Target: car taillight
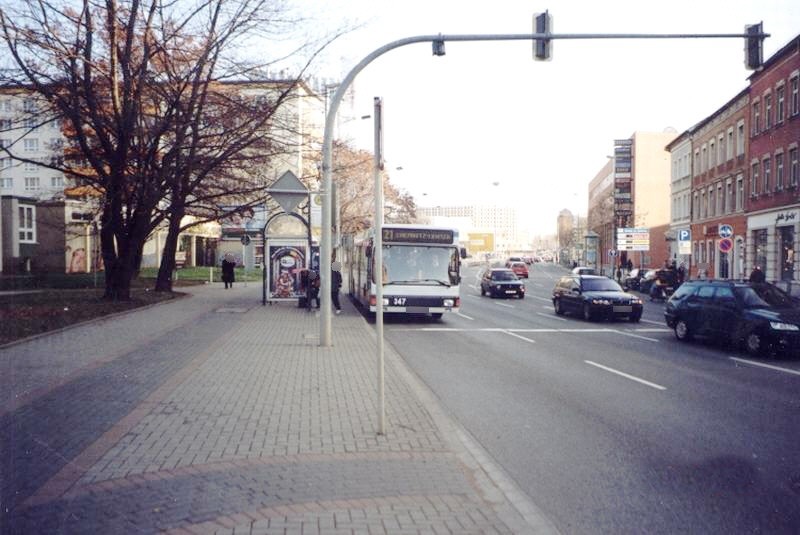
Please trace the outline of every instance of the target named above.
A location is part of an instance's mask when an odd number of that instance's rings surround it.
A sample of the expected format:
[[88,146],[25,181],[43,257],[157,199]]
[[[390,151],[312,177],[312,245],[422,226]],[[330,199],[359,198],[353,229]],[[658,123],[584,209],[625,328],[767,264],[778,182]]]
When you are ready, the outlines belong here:
[[371,306],[375,306],[376,304],[376,297],[377,296],[371,295],[369,299],[369,305]]

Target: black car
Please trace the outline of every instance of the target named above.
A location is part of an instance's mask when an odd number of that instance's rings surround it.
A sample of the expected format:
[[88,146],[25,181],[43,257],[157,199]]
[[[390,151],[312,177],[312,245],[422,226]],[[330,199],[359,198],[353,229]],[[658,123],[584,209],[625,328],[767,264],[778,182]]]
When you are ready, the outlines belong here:
[[571,274],[560,278],[553,291],[552,300],[556,314],[573,313],[580,314],[584,319],[589,320],[600,318],[627,318],[633,322],[637,322],[641,319],[643,305],[639,297],[625,292],[617,282],[604,276]]
[[678,340],[689,340],[696,335],[743,346],[748,353],[755,356],[768,354],[774,351],[784,351],[795,352],[800,346],[800,307],[792,297],[772,284],[728,281],[724,280],[699,280],[684,282],[667,302],[665,309],[665,321],[673,329]]
[[481,276],[481,295],[484,296],[488,294],[493,297],[504,296],[516,296],[522,299],[525,295],[525,285],[510,268],[487,268]]

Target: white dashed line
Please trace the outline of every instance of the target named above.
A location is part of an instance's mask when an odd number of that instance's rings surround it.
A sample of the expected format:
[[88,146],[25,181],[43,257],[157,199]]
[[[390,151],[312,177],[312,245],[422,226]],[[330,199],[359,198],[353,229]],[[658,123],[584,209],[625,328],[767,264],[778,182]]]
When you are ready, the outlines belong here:
[[588,364],[618,375],[656,389],[661,390],[666,390],[666,387],[656,384],[634,376],[594,362],[586,360],[584,362]]
[[464,314],[460,312],[456,312],[456,316],[457,315],[466,319],[470,320],[474,320],[475,319],[471,317]]
[[520,335],[510,331],[502,331],[509,335],[531,343],[535,343],[535,341],[529,338]]
[[635,334],[629,332],[623,331],[618,330],[617,333],[627,336],[639,339],[641,339],[654,342],[658,342],[660,340],[653,338],[651,338]]
[[550,319],[561,321],[565,322],[568,321],[567,319],[555,316],[551,314],[547,314],[539,312],[537,312],[537,315]]
[[780,367],[768,364],[735,357],[728,357],[737,362],[750,365],[761,367],[773,370],[791,374],[796,375],[800,375],[800,371]]
[[510,305],[503,303],[495,302],[496,305],[501,306],[508,308],[516,308],[512,305]]

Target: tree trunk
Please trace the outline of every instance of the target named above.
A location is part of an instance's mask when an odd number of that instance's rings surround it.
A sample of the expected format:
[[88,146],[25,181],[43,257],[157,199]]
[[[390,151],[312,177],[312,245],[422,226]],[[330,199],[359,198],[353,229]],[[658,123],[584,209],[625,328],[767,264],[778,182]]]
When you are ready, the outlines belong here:
[[183,217],[182,210],[178,211],[171,211],[169,222],[167,237],[166,237],[161,259],[155,290],[158,291],[168,292],[172,291],[172,275],[176,266],[175,256],[180,235],[180,224]]

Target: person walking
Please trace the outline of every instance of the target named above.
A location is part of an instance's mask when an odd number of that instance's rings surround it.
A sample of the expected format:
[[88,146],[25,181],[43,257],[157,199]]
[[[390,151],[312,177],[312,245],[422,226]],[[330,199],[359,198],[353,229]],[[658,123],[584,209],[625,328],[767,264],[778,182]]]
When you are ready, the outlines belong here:
[[317,272],[312,269],[308,271],[308,282],[307,309],[311,311],[311,305],[313,299],[316,303],[316,308],[320,309],[320,299],[319,295],[320,283],[320,278]]
[[342,284],[341,263],[335,260],[331,265],[332,272],[331,275],[331,294],[332,302],[335,308],[335,312],[337,315],[341,313],[341,307],[339,299],[339,294]]
[[760,265],[756,265],[751,272],[749,278],[749,282],[756,283],[761,283],[765,282],[765,275],[761,269]]
[[232,288],[235,280],[234,270],[236,263],[231,254],[227,253],[223,259],[221,266],[222,270],[222,279],[225,285],[225,289]]

